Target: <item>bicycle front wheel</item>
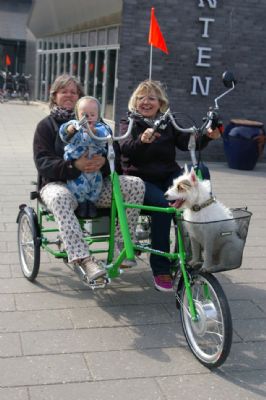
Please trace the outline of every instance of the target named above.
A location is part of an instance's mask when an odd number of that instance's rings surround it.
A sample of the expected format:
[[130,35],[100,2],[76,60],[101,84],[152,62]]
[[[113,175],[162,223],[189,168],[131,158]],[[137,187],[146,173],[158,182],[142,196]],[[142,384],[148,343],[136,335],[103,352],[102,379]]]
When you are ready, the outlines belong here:
[[180,297],[180,308],[182,327],[188,344],[195,357],[205,366],[209,368],[219,367],[226,359],[230,351],[232,340],[232,322],[230,310],[227,299],[221,286],[218,281],[212,274],[198,272],[191,275],[191,291],[197,314],[197,320],[191,318],[185,286],[182,287]]

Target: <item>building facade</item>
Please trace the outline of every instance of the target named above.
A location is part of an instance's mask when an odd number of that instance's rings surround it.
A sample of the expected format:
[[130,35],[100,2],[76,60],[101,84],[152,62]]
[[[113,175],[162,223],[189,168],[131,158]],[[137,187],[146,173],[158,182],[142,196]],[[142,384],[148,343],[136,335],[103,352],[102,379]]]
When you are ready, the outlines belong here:
[[11,72],[12,74],[21,73],[25,73],[26,37],[26,24],[29,11],[32,1],[30,0],[14,0],[10,1],[4,0],[0,0],[0,71],[5,72]]
[[[266,94],[264,90],[265,80],[264,64],[265,42],[264,21],[266,14],[266,3],[256,0],[189,0],[185,2],[180,0],[148,0],[144,2],[140,0],[76,0],[74,4],[69,0],[35,0],[28,22],[28,64],[35,79],[35,97],[46,102],[51,83],[57,75],[65,72],[77,76],[84,86],[86,94],[94,95],[102,102],[103,117],[117,121],[126,113],[128,100],[132,91],[140,81],[149,77],[150,48],[148,44],[148,37],[151,7],[155,7],[155,13],[168,47],[168,55],[155,48],[153,50],[152,78],[163,82],[167,89],[172,111],[182,113],[183,125],[191,124],[191,120],[183,117],[188,115],[199,124],[216,96],[224,91],[221,78],[223,71],[229,70],[234,73],[238,82],[234,92],[220,100],[221,114],[225,124],[232,118],[243,118],[264,121],[264,107]],[[205,151],[206,159],[224,160],[222,141],[212,142]]]

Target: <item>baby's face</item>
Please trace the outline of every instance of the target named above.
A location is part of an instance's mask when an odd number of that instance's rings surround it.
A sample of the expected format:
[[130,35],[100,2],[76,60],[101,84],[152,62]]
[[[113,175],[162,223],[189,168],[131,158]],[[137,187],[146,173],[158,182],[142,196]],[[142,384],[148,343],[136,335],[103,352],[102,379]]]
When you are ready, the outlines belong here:
[[85,100],[80,102],[78,112],[78,118],[81,119],[85,112],[86,116],[87,114],[88,121],[93,123],[97,121],[99,119],[98,108],[98,104],[93,100]]

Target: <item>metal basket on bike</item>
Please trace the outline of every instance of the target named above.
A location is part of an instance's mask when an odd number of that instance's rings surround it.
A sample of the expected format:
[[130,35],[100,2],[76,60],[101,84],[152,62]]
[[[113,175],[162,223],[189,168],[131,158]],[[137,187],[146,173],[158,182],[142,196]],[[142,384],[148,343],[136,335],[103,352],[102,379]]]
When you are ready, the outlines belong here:
[[[219,221],[201,222],[192,222],[181,219],[182,229],[186,256],[188,263],[193,265],[196,256],[194,252],[199,251],[201,260],[200,258],[197,268],[202,267],[203,269],[207,258],[208,258],[208,263],[212,263],[210,270],[204,269],[208,272],[219,272],[231,270],[239,268],[242,263],[242,258],[250,221],[252,214],[245,208],[236,208],[231,210],[233,218]],[[193,249],[193,237],[197,239],[200,249]],[[207,238],[205,249],[203,245],[203,237]]]

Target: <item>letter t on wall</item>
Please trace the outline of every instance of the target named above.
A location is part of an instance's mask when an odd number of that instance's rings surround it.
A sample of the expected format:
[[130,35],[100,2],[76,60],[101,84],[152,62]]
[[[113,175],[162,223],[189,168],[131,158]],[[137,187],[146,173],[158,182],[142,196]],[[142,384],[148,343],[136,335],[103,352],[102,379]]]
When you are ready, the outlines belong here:
[[200,20],[199,21],[204,23],[204,27],[202,37],[204,38],[208,38],[209,36],[208,31],[209,27],[209,23],[214,21],[216,20],[212,18],[202,17],[198,19]]

